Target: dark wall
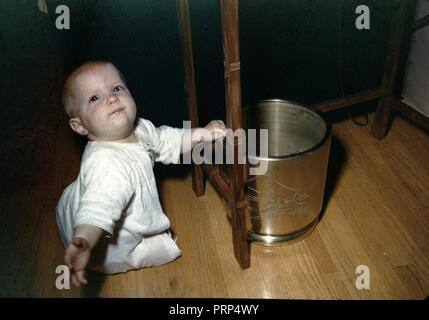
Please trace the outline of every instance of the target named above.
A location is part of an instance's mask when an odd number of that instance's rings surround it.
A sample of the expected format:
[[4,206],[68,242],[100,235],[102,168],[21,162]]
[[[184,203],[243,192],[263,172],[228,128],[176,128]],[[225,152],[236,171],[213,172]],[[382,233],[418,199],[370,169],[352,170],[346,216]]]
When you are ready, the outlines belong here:
[[59,93],[61,89],[63,76],[62,65],[63,58],[56,41],[56,32],[52,14],[45,14],[39,11],[35,1],[17,0],[1,0],[0,5],[0,116],[0,194],[13,192],[21,188],[31,189],[42,180],[46,182],[46,177],[53,174],[52,166],[55,144],[55,131],[64,112],[59,102]]
[[[250,103],[259,99],[280,98],[310,104],[375,87],[380,84],[382,76],[393,1],[381,0],[369,0],[364,3],[369,6],[371,14],[371,30],[356,30],[355,25],[355,9],[362,1],[349,0],[345,1],[337,0],[312,1],[294,0],[247,0],[239,2],[242,91],[243,103]],[[196,69],[198,96],[203,122],[224,113],[224,104],[223,69],[219,4],[215,1],[206,0],[190,0],[193,38]]]
[[125,77],[138,106],[138,115],[150,119],[157,125],[165,124],[181,126],[186,114],[183,84],[183,68],[175,0],[126,1],[103,0],[105,1],[56,1],[69,5],[71,12],[71,29],[67,31],[57,31],[62,36],[59,40],[64,58],[64,68],[67,72],[77,65],[91,59],[100,59],[112,61],[121,71]]
[[58,90],[61,86],[58,80],[62,72],[61,63],[63,59],[56,43],[54,26],[50,16],[40,12],[37,8],[36,1],[24,1],[2,0],[0,4],[0,94],[2,102],[0,122],[1,128],[17,126],[20,122],[24,124],[32,119],[35,114],[48,116],[52,111],[52,92]]
[[[7,126],[31,115],[43,118],[47,110],[54,107],[62,82],[63,73],[89,59],[109,59],[118,66],[126,78],[138,105],[139,115],[151,119],[156,124],[180,125],[186,114],[183,84],[183,68],[175,0],[117,1],[47,0],[49,14],[38,11],[35,1],[5,1],[0,1],[1,27],[1,69],[0,89],[3,100],[14,111],[1,118],[2,124]],[[310,104],[377,86],[381,81],[392,6],[392,0],[369,0],[365,2],[371,8],[371,29],[360,31],[355,28],[355,8],[362,2],[354,0],[343,1],[337,0],[248,0],[240,2],[240,29],[243,103],[248,103],[260,99],[277,97]],[[194,51],[198,97],[202,125],[212,118],[225,118],[220,16],[218,0],[190,0]],[[57,30],[55,26],[55,6],[67,4],[71,11],[71,30]]]

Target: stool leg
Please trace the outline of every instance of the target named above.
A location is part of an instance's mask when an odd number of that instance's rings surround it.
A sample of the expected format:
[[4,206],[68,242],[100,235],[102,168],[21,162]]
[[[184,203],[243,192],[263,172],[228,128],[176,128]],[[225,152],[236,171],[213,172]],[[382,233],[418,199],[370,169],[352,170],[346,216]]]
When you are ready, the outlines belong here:
[[391,107],[388,98],[384,97],[379,100],[376,113],[372,125],[371,131],[371,135],[375,138],[379,140],[384,139],[389,129],[391,122]]
[[394,94],[397,89],[398,68],[400,64],[402,53],[410,41],[410,34],[408,26],[414,21],[414,17],[416,6],[416,1],[400,0],[395,0],[394,9],[392,13],[392,19],[387,51],[385,67],[382,85],[386,93],[384,97],[380,99],[375,116],[371,131],[372,136],[377,139],[381,140],[387,135],[391,122],[391,113],[392,99]]
[[[238,0],[220,0],[222,29],[222,36],[224,56],[225,97],[226,99],[226,114],[227,126],[234,131],[242,127],[241,100],[240,64],[239,45]],[[231,213],[234,254],[242,269],[250,267],[249,247],[247,239],[247,234],[245,222],[245,210],[242,206],[236,204],[242,204],[244,199],[244,185],[243,166],[237,162],[237,146],[234,141],[234,163],[232,166],[231,188],[232,190]]]
[[205,193],[205,179],[203,171],[200,165],[193,165],[192,174],[192,184],[193,190],[197,197],[202,197]]
[[245,200],[245,194],[244,189],[245,179],[244,172],[245,166],[238,163],[238,145],[234,143],[234,163],[231,167],[232,183],[233,200],[231,206],[231,214],[232,230],[234,254],[236,259],[239,263],[241,268],[244,269],[250,267],[250,248],[247,237]]
[[250,266],[250,249],[249,244],[247,238],[247,232],[245,226],[245,208],[237,208],[231,206],[232,233],[233,239],[233,245],[234,253],[235,257],[239,264],[242,269],[249,268]]
[[[188,113],[193,127],[198,127],[198,111],[196,89],[194,70],[191,24],[189,10],[189,4],[188,0],[178,0],[178,4],[177,9],[179,25],[180,37],[183,53],[185,83],[184,81]],[[204,195],[205,191],[205,181],[203,172],[200,166],[193,165],[192,174],[192,183],[194,192],[198,197]]]

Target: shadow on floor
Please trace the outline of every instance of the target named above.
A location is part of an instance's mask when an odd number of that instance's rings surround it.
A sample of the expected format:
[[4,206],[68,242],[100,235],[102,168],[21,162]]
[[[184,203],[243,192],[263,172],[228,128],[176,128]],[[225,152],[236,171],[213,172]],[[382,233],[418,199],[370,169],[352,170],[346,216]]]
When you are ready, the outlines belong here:
[[346,152],[340,140],[334,136],[332,136],[327,175],[325,186],[324,200],[319,218],[319,222],[321,221],[325,213],[327,205],[336,187],[336,185],[343,169],[346,161]]
[[103,285],[106,275],[94,271],[88,270],[87,273],[88,284],[82,287],[81,292],[81,297],[88,298],[92,298],[99,297],[99,294]]
[[161,187],[164,181],[170,179],[175,179],[184,180],[188,174],[190,174],[192,170],[192,165],[176,164],[165,165],[161,163],[156,163],[154,167],[154,171],[158,192],[159,197],[161,203],[164,203],[162,196]]

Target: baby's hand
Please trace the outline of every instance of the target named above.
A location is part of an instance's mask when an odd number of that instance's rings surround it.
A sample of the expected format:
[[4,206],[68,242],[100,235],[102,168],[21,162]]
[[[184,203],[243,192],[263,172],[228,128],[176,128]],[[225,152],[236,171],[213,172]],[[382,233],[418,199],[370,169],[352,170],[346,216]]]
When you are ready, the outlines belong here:
[[[210,142],[217,139],[225,137],[227,133],[225,125],[223,121],[219,120],[212,120],[207,126],[203,128],[199,127],[197,128],[193,128],[190,130],[184,130],[184,135],[182,140],[181,153],[186,153],[191,151],[195,146],[200,144],[204,142]],[[187,139],[191,139],[191,144],[183,143],[190,140]]]
[[207,130],[208,130],[212,138],[211,142],[213,140],[215,140],[220,138],[224,138],[226,135],[226,127],[223,121],[221,120],[213,120],[204,128]]
[[83,284],[87,284],[87,281],[85,273],[85,269],[88,263],[91,253],[91,249],[87,240],[79,237],[75,237],[72,241],[67,248],[65,252],[65,262],[71,271],[72,275],[72,280],[73,284],[79,287]]

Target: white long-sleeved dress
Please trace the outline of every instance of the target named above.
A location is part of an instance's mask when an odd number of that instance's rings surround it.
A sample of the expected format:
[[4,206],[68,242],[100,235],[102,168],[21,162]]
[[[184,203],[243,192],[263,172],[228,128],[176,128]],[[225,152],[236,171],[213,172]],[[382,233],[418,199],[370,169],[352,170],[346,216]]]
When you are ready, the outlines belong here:
[[173,261],[182,254],[169,232],[170,223],[160,204],[153,169],[154,161],[160,161],[166,164],[179,162],[183,130],[164,126],[157,128],[149,121],[140,118],[135,130],[139,143],[125,143],[90,141],[88,142],[83,154],[78,178],[64,190],[56,209],[57,224],[63,244],[67,246],[72,240],[74,229],[77,225],[84,224],[94,225],[104,230],[108,236],[101,238],[93,252],[89,267],[96,270],[111,274],[136,269],[161,265]]

